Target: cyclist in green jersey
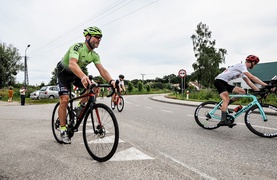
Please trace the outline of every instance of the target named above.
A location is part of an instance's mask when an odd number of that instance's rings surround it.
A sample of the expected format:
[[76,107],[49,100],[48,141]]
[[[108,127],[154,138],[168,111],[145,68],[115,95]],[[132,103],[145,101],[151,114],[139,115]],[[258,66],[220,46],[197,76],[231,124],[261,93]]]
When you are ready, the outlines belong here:
[[[101,76],[113,86],[115,87],[115,81],[111,77],[108,71],[102,65],[98,54],[93,50],[99,46],[102,36],[102,31],[97,27],[90,27],[85,29],[83,33],[85,37],[85,42],[81,43],[76,43],[71,46],[57,66],[57,74],[59,87],[60,89],[59,94],[60,104],[59,108],[58,113],[60,120],[60,125],[61,135],[62,139],[65,144],[69,144],[72,142],[69,138],[67,133],[66,122],[66,109],[68,104],[69,98],[69,90],[71,87],[71,83],[78,87],[82,87],[86,88],[92,83],[89,79],[89,77],[81,70],[89,64],[93,62],[98,70]],[[79,104],[84,103],[88,100],[83,98]]]

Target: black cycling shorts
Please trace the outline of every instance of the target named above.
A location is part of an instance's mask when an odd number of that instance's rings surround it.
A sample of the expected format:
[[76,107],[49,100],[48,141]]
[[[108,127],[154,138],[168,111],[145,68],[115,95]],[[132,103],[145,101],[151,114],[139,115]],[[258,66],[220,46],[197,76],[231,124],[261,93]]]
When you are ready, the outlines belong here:
[[232,93],[232,92],[235,87],[236,86],[231,85],[224,81],[219,79],[215,79],[214,84],[219,94],[221,94],[221,93],[226,91],[230,93]]
[[57,76],[59,88],[59,95],[67,95],[69,94],[69,90],[71,90],[71,84],[72,84],[77,87],[83,88],[83,86],[81,82],[81,79],[77,77],[74,73],[65,69],[61,63],[60,61],[57,65]]

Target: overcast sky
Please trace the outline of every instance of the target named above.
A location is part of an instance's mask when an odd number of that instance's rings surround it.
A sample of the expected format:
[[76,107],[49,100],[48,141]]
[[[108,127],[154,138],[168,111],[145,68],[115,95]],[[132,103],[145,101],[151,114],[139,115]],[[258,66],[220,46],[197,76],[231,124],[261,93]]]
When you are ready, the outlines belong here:
[[[189,75],[193,72],[192,64],[196,61],[194,55],[191,37],[195,32],[197,25],[201,22],[207,25],[212,33],[211,40],[216,39],[216,49],[223,48],[227,50],[226,63],[220,66],[224,67],[243,61],[247,55],[252,54],[259,56],[262,62],[271,62],[277,60],[277,54],[276,50],[277,44],[277,2],[273,0],[235,0],[231,1],[219,0],[97,0],[49,0],[45,1],[39,0],[0,0],[0,42],[10,44],[19,49],[20,54],[24,57],[27,44],[31,45],[26,52],[28,59],[28,66],[29,84],[35,85],[43,82],[47,84],[52,76],[51,73],[59,61],[71,45],[77,42],[83,42],[84,38],[82,33],[84,28],[91,26],[97,26],[103,30],[103,37],[99,47],[96,51],[100,56],[102,63],[115,80],[119,74],[124,74],[126,80],[142,79],[142,74],[145,74],[144,79],[162,78],[164,75],[177,74],[180,69],[185,69]],[[89,73],[95,76],[99,75],[94,65],[88,65]],[[23,82],[25,73],[21,72],[17,77],[17,81]]]

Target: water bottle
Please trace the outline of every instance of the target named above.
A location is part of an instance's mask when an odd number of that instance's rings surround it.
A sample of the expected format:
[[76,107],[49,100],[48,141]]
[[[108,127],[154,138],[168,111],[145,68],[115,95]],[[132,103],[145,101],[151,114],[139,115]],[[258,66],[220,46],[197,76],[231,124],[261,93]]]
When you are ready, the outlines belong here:
[[237,106],[234,110],[236,112],[237,112],[242,109],[242,106],[241,105]]

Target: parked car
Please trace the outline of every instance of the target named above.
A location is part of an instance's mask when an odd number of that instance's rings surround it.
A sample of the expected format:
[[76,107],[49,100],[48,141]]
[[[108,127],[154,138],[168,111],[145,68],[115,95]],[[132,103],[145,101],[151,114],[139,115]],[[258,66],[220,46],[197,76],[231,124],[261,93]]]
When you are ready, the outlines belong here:
[[30,98],[33,99],[39,99],[39,92],[41,91],[37,90],[31,93],[30,94]]
[[[40,91],[39,95],[39,99],[45,99],[49,98],[50,99],[59,98],[59,93],[58,95],[59,90],[59,87],[57,86],[45,86],[41,88]],[[72,97],[70,98],[73,98],[77,96],[76,94],[72,92]]]
[[59,97],[58,90],[59,92],[59,88],[56,86],[45,86],[41,88],[39,94],[39,99],[48,99],[46,98],[51,99],[57,98]]

